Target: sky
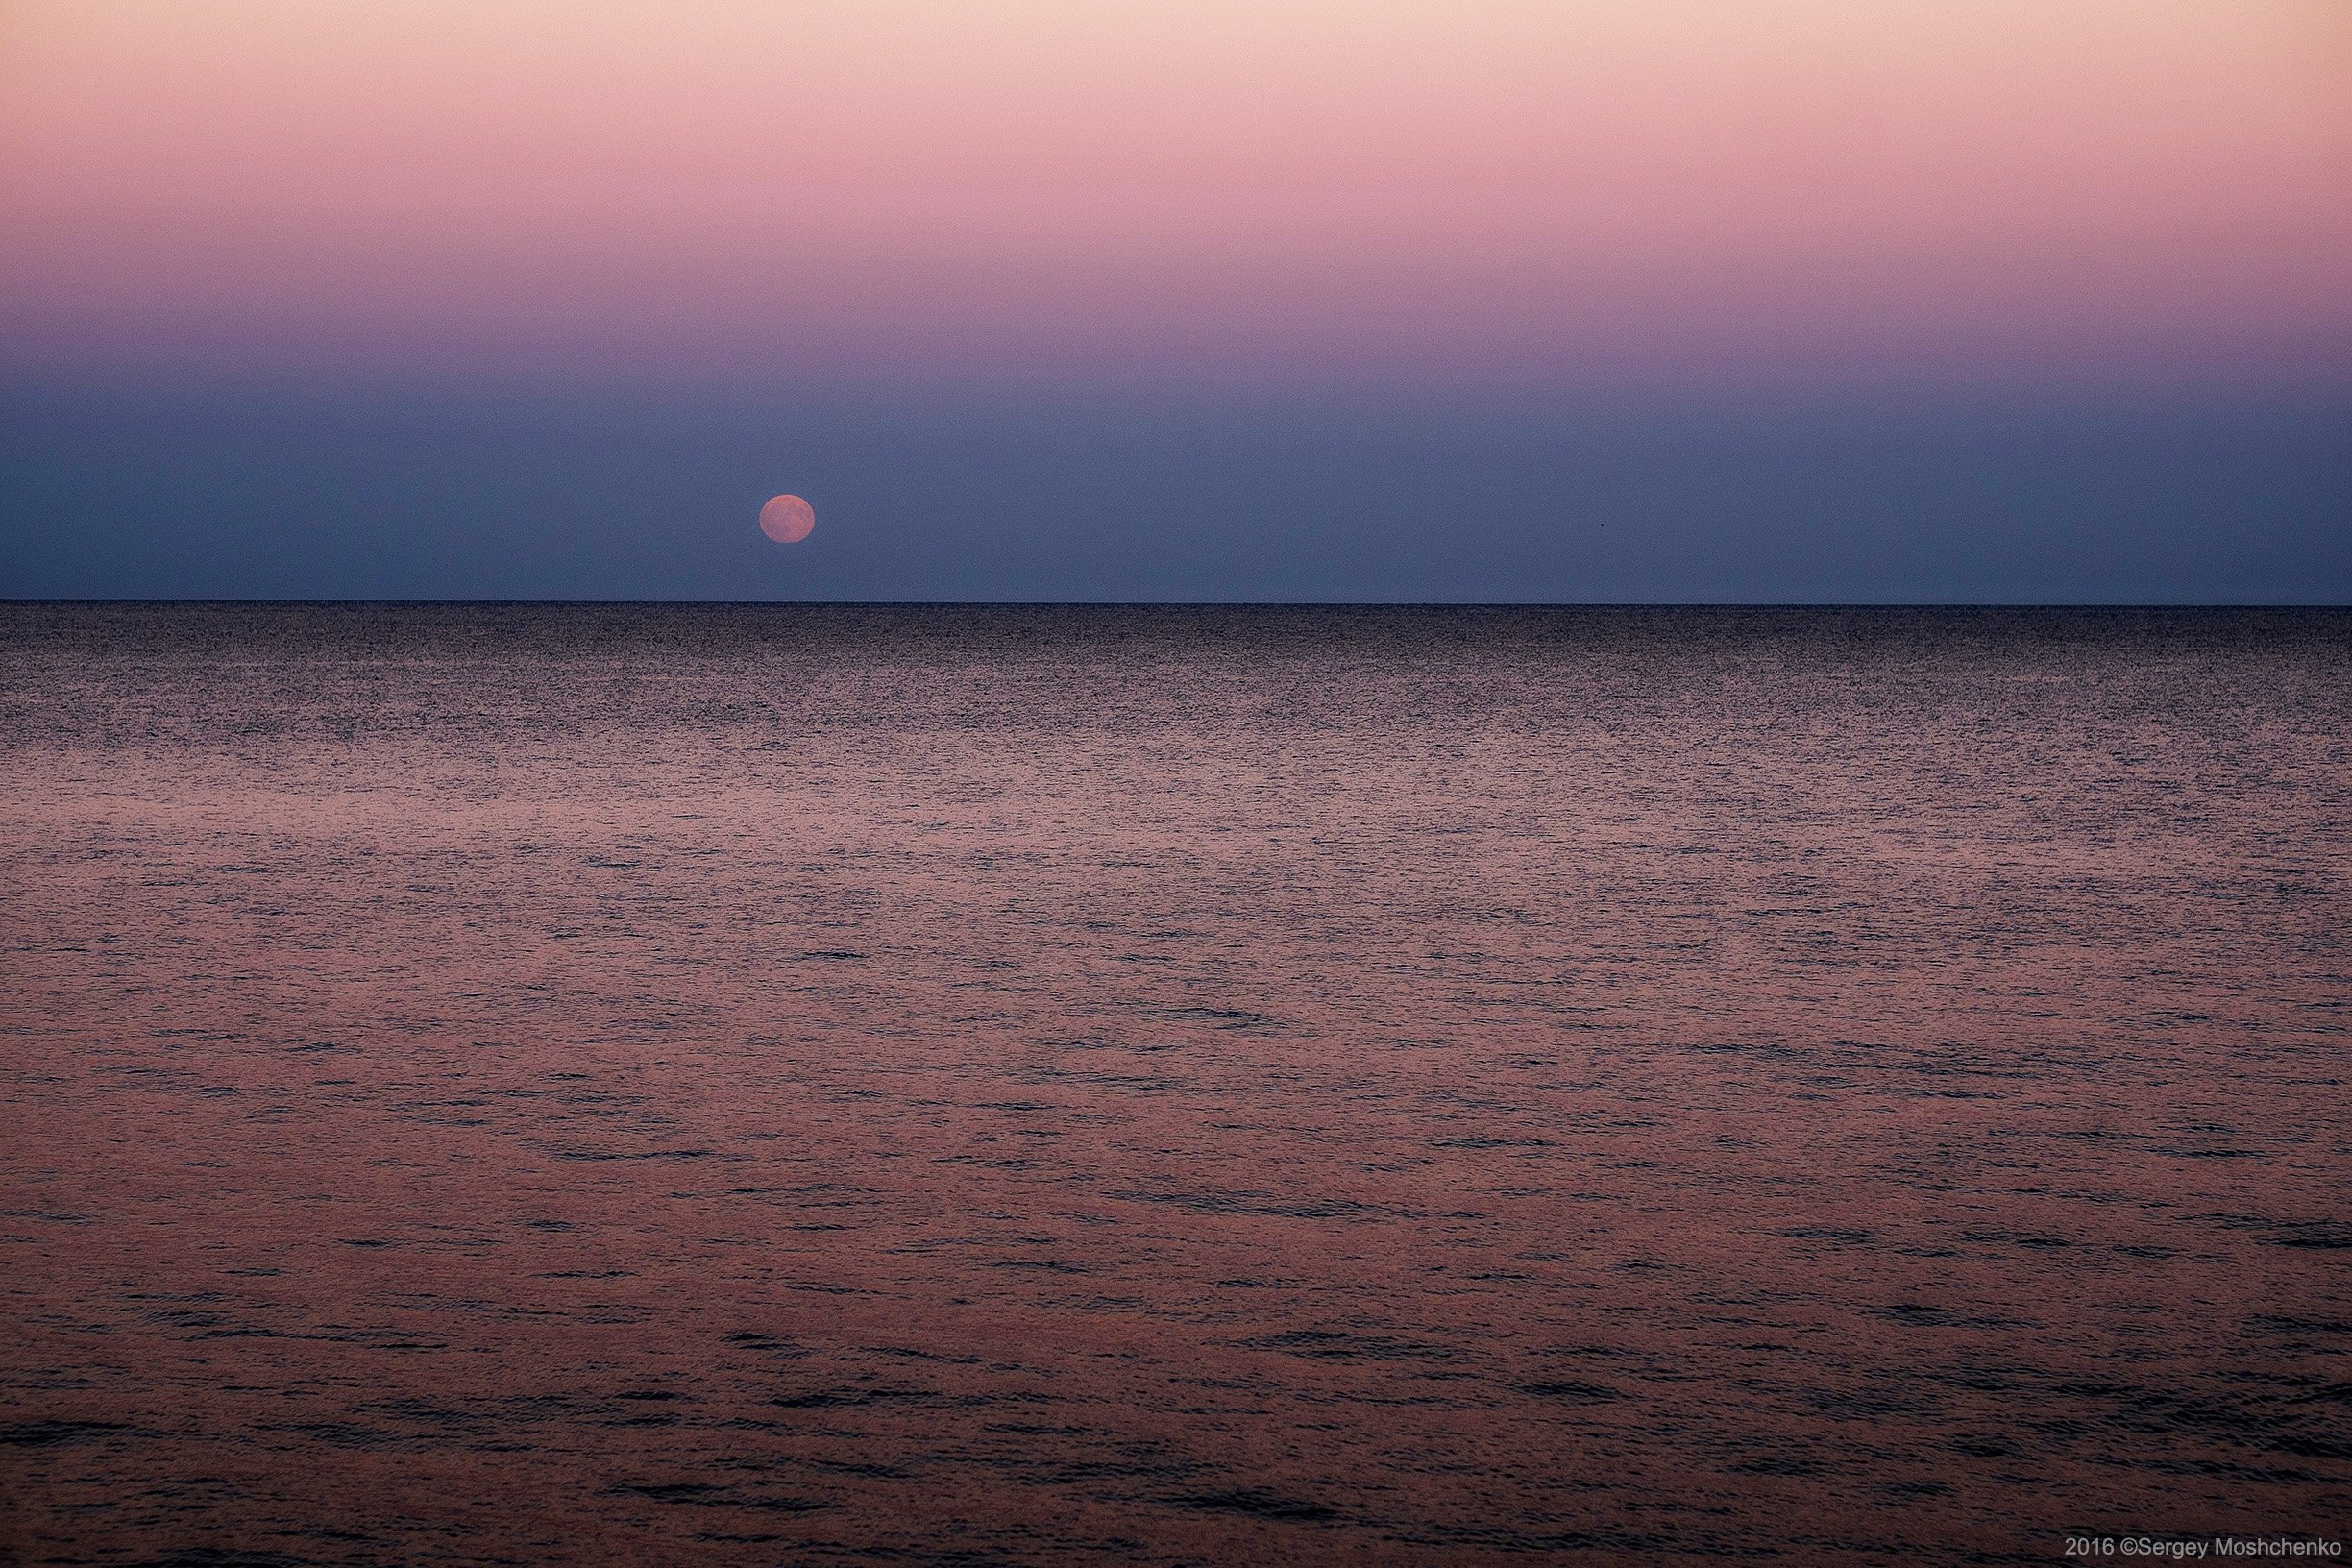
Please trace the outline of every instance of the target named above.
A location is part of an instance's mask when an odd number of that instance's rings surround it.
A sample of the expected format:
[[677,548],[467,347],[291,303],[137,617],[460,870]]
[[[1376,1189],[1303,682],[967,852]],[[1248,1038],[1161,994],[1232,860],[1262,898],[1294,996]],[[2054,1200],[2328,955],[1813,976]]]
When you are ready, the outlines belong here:
[[[2352,10],[2338,0],[0,0],[0,594],[21,597],[2352,602]],[[816,504],[817,533],[793,547],[758,535],[759,503],[787,490]]]

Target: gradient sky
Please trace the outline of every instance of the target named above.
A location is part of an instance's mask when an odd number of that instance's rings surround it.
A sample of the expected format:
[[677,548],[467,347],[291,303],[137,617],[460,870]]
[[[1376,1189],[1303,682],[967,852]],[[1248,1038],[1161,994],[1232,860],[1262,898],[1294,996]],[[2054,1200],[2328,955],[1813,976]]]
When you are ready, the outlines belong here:
[[[658,598],[2352,599],[2352,10],[2338,0],[1260,0],[1153,6],[1135,0],[18,0],[0,9],[0,593]],[[777,489],[812,497],[820,532],[787,553],[757,539],[757,503]]]

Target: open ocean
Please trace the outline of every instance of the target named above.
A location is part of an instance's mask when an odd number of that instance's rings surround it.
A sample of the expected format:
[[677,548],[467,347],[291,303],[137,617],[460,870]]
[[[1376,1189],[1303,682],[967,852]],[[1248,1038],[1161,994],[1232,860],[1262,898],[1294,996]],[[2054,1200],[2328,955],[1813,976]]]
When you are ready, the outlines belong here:
[[14,605],[0,612],[0,1558],[28,1564],[1512,1563],[1531,1561],[2053,1562],[2067,1535],[2347,1534],[2352,1506],[2352,614],[2238,612]]

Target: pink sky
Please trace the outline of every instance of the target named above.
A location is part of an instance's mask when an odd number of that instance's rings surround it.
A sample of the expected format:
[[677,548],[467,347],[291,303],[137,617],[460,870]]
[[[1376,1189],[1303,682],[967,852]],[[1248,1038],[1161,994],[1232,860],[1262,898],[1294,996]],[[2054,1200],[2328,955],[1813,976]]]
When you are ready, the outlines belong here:
[[1945,381],[2109,386],[2329,380],[2352,355],[2352,12],[2338,0],[1682,0],[1243,3],[494,0],[19,0],[0,22],[0,330],[10,357],[34,366],[802,380],[1635,385]]

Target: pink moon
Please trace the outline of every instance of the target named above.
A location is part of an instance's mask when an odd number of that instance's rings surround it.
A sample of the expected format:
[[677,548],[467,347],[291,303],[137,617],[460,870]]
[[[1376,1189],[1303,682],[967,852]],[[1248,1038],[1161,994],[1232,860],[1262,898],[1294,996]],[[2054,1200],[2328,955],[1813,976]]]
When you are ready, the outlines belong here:
[[806,500],[796,495],[786,494],[773,497],[763,505],[759,518],[760,528],[769,539],[781,544],[795,544],[806,539],[815,527],[814,509]]

